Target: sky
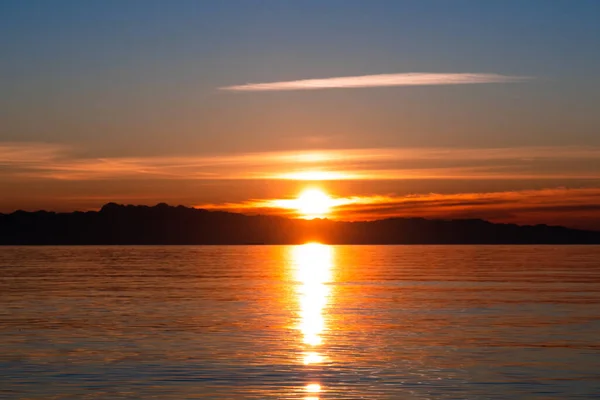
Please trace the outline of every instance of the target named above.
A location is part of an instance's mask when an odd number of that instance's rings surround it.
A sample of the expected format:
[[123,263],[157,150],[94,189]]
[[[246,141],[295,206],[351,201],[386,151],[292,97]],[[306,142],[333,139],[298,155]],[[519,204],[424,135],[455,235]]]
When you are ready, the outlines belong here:
[[3,0],[0,9],[0,212],[43,209],[61,211],[98,209],[106,202],[153,205],[159,202],[254,213],[294,214],[280,204],[315,186],[336,200],[330,218],[350,220],[403,216],[442,218],[482,218],[497,222],[542,223],[600,229],[600,24],[600,1],[527,0],[301,1],[168,1],[143,0],[88,2],[75,1]]

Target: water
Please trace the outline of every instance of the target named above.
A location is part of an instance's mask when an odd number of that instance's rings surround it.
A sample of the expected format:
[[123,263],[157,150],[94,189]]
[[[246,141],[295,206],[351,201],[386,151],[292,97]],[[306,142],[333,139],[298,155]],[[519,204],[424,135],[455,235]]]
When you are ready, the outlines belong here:
[[517,399],[595,398],[600,394],[600,246],[336,246],[308,245],[301,246],[159,247],[0,247],[0,398],[57,399]]

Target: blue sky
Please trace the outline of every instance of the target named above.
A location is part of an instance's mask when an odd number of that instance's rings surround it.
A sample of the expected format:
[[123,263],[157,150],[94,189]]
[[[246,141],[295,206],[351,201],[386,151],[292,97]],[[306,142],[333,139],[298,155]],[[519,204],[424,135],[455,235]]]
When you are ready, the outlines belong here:
[[[511,183],[476,189],[491,190],[529,187],[516,174],[521,172],[534,187],[596,186],[594,160],[562,160],[560,150],[566,146],[600,147],[600,78],[600,1],[465,1],[211,1],[3,1],[0,5],[0,146],[14,153],[14,146],[48,146],[63,163],[91,165],[95,159],[108,159],[121,166],[124,159],[151,157],[187,158],[262,153],[351,149],[506,148],[543,147],[558,150],[557,160],[514,171],[515,160],[504,161]],[[419,73],[481,73],[532,78],[522,82],[456,85],[236,93],[218,90],[222,87],[259,83],[412,72]],[[3,178],[0,186],[31,190],[42,179],[54,196],[76,198],[84,192],[92,198],[108,198],[115,188],[90,175],[60,180],[28,173],[11,158],[1,167],[20,174]],[[180,198],[184,202],[223,201],[216,196],[233,192],[221,181],[219,191]],[[55,206],[92,207],[101,200],[75,200]],[[563,168],[565,177],[543,184],[544,173]],[[266,186],[245,182],[251,197],[259,197]],[[160,200],[161,194],[139,189],[142,201]],[[12,209],[20,200],[16,196],[0,204],[1,209]],[[449,190],[431,180],[425,191]],[[454,191],[469,190],[458,178]],[[172,185],[154,177],[153,187]],[[216,185],[196,179],[191,186]],[[416,183],[399,182],[403,192]],[[128,199],[125,192],[117,192],[115,200]],[[284,184],[278,196],[291,195]],[[98,189],[86,189],[92,180]],[[42,206],[43,194],[34,202]],[[387,165],[384,169],[397,170],[397,166]]]
[[[600,3],[592,1],[545,1],[311,1],[297,2],[263,1],[178,2],[152,1],[55,2],[37,1],[2,2],[0,41],[3,57],[0,79],[8,127],[1,132],[2,138],[14,140],[97,140],[99,119],[113,118],[116,125],[102,129],[113,141],[146,138],[161,149],[158,129],[146,129],[146,124],[177,125],[172,119],[195,120],[192,127],[175,127],[184,132],[182,140],[203,143],[201,138],[220,131],[207,122],[216,114],[239,114],[241,122],[253,123],[247,115],[261,108],[266,117],[289,113],[285,123],[255,123],[252,129],[227,127],[237,135],[273,137],[276,131],[307,117],[297,109],[315,107],[332,109],[332,118],[343,119],[338,113],[366,107],[382,124],[394,126],[398,108],[446,119],[449,112],[461,119],[473,119],[473,130],[485,135],[489,128],[481,127],[480,116],[484,111],[491,124],[509,119],[505,140],[556,143],[598,141],[594,134],[600,124],[592,105],[598,100],[600,60],[600,27]],[[485,72],[536,77],[536,82],[499,88],[370,89],[352,93],[300,94],[242,97],[215,94],[216,87],[235,84],[399,72]],[[452,139],[471,142],[498,141],[493,137],[480,138],[476,132]],[[162,121],[140,121],[139,114],[165,113]],[[391,127],[382,131],[381,144],[395,144]],[[568,129],[567,119],[579,128],[565,136],[555,128]],[[55,119],[71,119],[72,114],[77,114],[74,128]],[[38,122],[19,123],[33,113]],[[321,135],[314,123],[304,129]],[[523,129],[536,138],[526,140]],[[422,140],[436,140],[433,132]]]

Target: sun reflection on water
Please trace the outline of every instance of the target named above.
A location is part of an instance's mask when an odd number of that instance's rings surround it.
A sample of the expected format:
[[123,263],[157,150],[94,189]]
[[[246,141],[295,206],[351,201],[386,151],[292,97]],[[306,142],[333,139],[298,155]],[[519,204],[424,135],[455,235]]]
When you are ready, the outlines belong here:
[[[292,251],[292,257],[294,268],[295,278],[298,283],[299,321],[298,328],[302,334],[305,351],[303,361],[304,365],[315,365],[323,362],[324,358],[318,351],[318,346],[323,345],[323,335],[326,330],[326,308],[330,294],[330,289],[327,283],[331,282],[333,259],[333,247],[316,243],[309,243],[301,246],[293,246]],[[305,386],[304,391],[314,394],[321,392],[321,385],[317,383],[310,383]],[[313,396],[304,399],[319,399]]]
[[321,362],[323,361],[323,357],[316,352],[306,352],[304,358],[304,363],[305,365],[322,363]]

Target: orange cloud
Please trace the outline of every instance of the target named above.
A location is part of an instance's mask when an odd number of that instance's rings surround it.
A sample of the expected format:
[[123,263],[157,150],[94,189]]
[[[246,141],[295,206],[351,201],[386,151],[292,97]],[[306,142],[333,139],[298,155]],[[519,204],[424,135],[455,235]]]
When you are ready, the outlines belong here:
[[191,156],[187,155],[135,157],[75,157],[71,148],[48,144],[0,144],[0,165],[4,170],[4,178],[8,177],[65,180],[142,179],[188,179],[211,180],[242,179],[340,180],[457,179],[600,179],[600,147],[526,147],[504,148],[417,148],[316,150]]
[[0,166],[27,165],[53,161],[68,149],[61,145],[41,143],[30,143],[6,142],[4,143],[0,143]]
[[[431,193],[402,196],[389,195],[359,196],[333,199],[330,218],[342,220],[370,220],[394,217],[417,217],[451,219],[456,218],[479,218],[497,222],[529,223],[531,224],[544,223],[575,226],[585,228],[600,229],[600,188],[585,188],[577,189],[556,188],[550,189],[503,192],[440,194]],[[296,216],[293,207],[287,207],[284,199],[269,199],[265,200],[255,200],[234,204],[204,204],[197,207],[257,214],[261,213],[290,216]]]

